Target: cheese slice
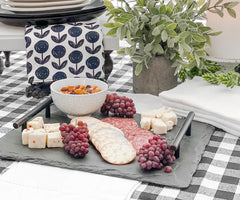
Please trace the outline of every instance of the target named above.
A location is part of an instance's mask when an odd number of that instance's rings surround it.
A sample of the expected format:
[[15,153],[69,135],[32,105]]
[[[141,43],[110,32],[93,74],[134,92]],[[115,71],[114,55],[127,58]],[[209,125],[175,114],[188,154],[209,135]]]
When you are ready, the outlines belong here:
[[43,129],[37,129],[35,130],[31,133],[29,134],[28,147],[31,148],[45,148],[46,146],[46,142],[47,134],[45,130]]
[[44,127],[44,124],[43,117],[37,117],[32,120],[28,122],[27,123],[27,128],[39,129]]
[[161,119],[153,118],[152,121],[152,129],[155,134],[166,134],[168,129],[167,126]]
[[51,124],[44,124],[44,129],[45,129],[47,133],[58,132],[59,132],[60,124],[61,123],[53,123]]
[[151,128],[152,118],[146,117],[142,117],[140,123],[141,128],[146,129],[144,130],[149,130]]
[[169,112],[172,111],[172,108],[166,107],[162,107],[158,109],[157,108],[155,118],[161,118],[161,120],[164,114]]
[[57,132],[52,132],[48,133],[47,140],[47,147],[63,147],[64,145],[62,141],[62,139],[60,131],[55,131]]
[[158,113],[157,110],[152,110],[150,111],[141,113],[141,118],[155,118]]
[[172,111],[169,112],[163,113],[162,119],[164,122],[171,121],[174,123],[175,126],[177,123],[177,115]]
[[33,133],[34,129],[32,128],[27,128],[23,130],[22,133],[22,143],[23,145],[27,145],[29,140],[29,134],[32,133]]
[[165,122],[167,126],[167,130],[169,131],[169,130],[173,129],[174,123],[173,121],[168,121],[166,122]]

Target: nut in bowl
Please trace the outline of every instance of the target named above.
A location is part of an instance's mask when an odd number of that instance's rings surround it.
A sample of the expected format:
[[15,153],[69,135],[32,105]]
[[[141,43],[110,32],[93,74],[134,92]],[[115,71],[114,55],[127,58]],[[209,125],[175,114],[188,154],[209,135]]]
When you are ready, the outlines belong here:
[[[54,104],[62,111],[72,118],[72,117],[84,115],[88,115],[98,110],[103,104],[105,100],[108,88],[108,84],[100,80],[87,78],[66,78],[68,79],[63,79],[53,82],[50,87],[51,89],[51,94]],[[66,88],[73,90],[76,86],[79,92],[79,87],[87,89],[82,93],[75,93],[74,91],[66,92]],[[93,91],[95,87],[98,90]]]

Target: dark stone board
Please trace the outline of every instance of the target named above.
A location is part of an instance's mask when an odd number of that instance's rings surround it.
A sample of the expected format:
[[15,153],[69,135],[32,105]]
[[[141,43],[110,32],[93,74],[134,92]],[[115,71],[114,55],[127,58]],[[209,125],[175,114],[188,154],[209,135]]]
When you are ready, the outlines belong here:
[[[172,166],[173,170],[172,173],[165,173],[164,170],[156,170],[146,171],[141,169],[137,161],[137,158],[131,163],[124,165],[113,165],[106,162],[102,159],[100,155],[94,147],[90,145],[89,153],[82,159],[76,159],[67,154],[62,148],[30,149],[26,146],[23,146],[21,142],[21,128],[17,129],[10,132],[0,139],[0,158],[22,161],[71,169],[118,177],[136,180],[144,182],[180,188],[185,188],[189,186],[193,175],[197,167],[205,148],[208,143],[215,128],[210,125],[194,121],[192,123],[192,136],[184,136],[181,143],[180,154],[180,158],[176,160]],[[64,122],[68,122],[70,121],[65,114],[59,111],[53,106],[51,106],[51,111],[52,115],[50,119],[44,119],[45,123]],[[183,122],[183,119],[180,119],[176,127],[166,135],[169,143],[174,139],[175,135]],[[104,117],[99,113],[95,113],[94,116],[100,118]],[[139,121],[140,116],[136,114],[136,120]],[[43,111],[37,115],[45,116]]]

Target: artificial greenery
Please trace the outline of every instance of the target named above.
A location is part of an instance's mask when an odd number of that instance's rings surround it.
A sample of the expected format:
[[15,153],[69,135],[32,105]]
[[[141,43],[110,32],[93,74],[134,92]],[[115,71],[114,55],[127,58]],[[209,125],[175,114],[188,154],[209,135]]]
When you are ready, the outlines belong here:
[[213,84],[219,84],[221,83],[227,86],[227,87],[231,87],[231,88],[237,85],[240,86],[240,78],[238,74],[234,72],[229,72],[227,73],[222,73],[218,74],[212,73],[205,73],[202,77],[207,81]]
[[203,24],[199,19],[204,16],[206,11],[214,12],[222,17],[224,8],[228,11],[228,14],[235,18],[236,14],[234,8],[239,2],[231,2],[223,3],[223,0],[219,0],[213,6],[210,1],[200,0],[196,1],[190,0],[170,0],[165,3],[164,0],[137,0],[128,2],[127,0],[118,0],[118,6],[115,7],[109,0],[104,0],[107,7],[107,14],[110,20],[104,26],[110,29],[107,35],[113,35],[118,34],[121,40],[126,39],[130,46],[119,50],[118,53],[124,53],[130,55],[132,61],[137,63],[135,71],[136,76],[140,74],[144,66],[148,67],[152,58],[158,55],[163,55],[174,63],[171,67],[176,67],[176,73],[182,82],[187,78],[191,78],[195,76],[203,76],[205,80],[215,84],[222,83],[228,86],[239,85],[239,81],[234,81],[236,73],[226,74],[226,77],[214,74],[221,69],[220,66],[206,60],[206,51],[207,45],[210,45],[210,36],[216,36],[222,32],[212,32],[211,28]]

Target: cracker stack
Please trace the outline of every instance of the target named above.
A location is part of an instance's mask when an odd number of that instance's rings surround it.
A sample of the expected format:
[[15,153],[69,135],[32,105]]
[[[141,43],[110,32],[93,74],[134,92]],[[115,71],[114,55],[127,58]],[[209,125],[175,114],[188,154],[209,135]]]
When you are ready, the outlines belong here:
[[120,165],[129,163],[135,159],[136,155],[136,151],[133,147],[131,143],[124,137],[124,133],[119,129],[107,123],[101,122],[101,121],[91,117],[79,117],[72,119],[71,124],[76,125],[78,121],[83,121],[83,122],[88,124],[89,133],[90,137],[90,140],[98,151],[99,151],[103,159],[108,162],[112,164]]

